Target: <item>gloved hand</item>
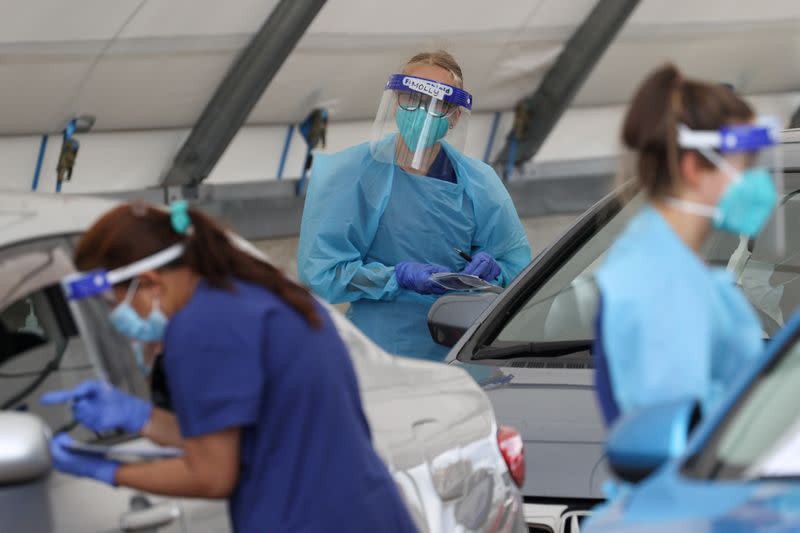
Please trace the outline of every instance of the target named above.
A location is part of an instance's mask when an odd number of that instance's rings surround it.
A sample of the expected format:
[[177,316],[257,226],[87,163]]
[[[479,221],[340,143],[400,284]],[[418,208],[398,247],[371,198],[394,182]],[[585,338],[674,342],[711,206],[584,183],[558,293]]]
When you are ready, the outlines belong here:
[[118,390],[105,383],[89,379],[71,390],[54,391],[41,396],[41,403],[48,405],[71,402],[73,414],[76,420],[95,432],[101,432],[118,429],[124,430],[130,433],[139,433],[148,421],[152,413],[152,405],[141,399]]
[[467,265],[463,271],[463,273],[477,276],[485,281],[490,282],[495,281],[501,272],[501,268],[492,256],[485,252],[479,252],[473,256],[472,261]]
[[120,463],[110,460],[70,451],[67,447],[73,440],[68,434],[62,433],[55,436],[50,442],[50,451],[54,468],[67,474],[94,479],[110,485],[116,486],[116,474]]
[[432,264],[409,262],[401,262],[396,265],[395,270],[395,275],[400,287],[405,289],[412,290],[420,294],[443,294],[447,291],[429,279],[432,274],[443,272],[450,272],[447,268],[440,265]]

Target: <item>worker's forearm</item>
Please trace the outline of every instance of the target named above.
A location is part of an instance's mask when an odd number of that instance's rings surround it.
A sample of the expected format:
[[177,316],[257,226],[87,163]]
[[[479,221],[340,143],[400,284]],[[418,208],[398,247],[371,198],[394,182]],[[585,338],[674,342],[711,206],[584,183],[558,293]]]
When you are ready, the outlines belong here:
[[126,464],[119,467],[115,478],[117,485],[131,488],[158,495],[180,497],[220,499],[229,496],[221,491],[219,486],[205,482],[190,469],[187,461],[183,458],[177,458],[148,463]]
[[175,415],[163,409],[158,408],[154,408],[150,419],[142,430],[142,436],[143,436],[161,445],[183,447],[183,441],[177,419]]

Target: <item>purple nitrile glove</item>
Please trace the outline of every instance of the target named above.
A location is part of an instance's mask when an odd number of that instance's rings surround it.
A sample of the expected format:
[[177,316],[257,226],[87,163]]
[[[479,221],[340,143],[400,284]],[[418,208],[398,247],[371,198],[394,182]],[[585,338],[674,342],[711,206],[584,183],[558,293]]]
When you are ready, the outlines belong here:
[[138,397],[127,394],[100,381],[88,380],[69,390],[54,391],[44,394],[41,398],[41,404],[50,405],[72,402],[72,409],[75,419],[83,425],[96,432],[101,432],[120,429],[130,433],[139,433],[148,421],[152,413],[152,405]]
[[72,475],[94,479],[112,486],[116,485],[116,474],[119,467],[119,463],[111,460],[75,452],[68,449],[68,445],[74,441],[68,434],[62,433],[55,436],[50,442],[50,449],[53,466],[56,470]]
[[401,262],[396,265],[395,270],[395,275],[399,286],[404,289],[412,290],[420,294],[443,294],[447,291],[434,282],[429,279],[432,274],[444,272],[449,272],[449,269],[440,265],[423,263],[407,262]]
[[485,281],[490,282],[495,281],[501,272],[501,268],[493,257],[489,254],[485,252],[479,252],[473,256],[472,261],[467,265],[463,271],[463,273],[477,276]]

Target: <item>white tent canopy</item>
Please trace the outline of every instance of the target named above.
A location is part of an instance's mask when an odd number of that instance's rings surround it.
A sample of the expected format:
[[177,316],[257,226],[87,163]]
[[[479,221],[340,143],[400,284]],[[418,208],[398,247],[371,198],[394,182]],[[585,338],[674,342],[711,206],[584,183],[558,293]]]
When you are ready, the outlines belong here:
[[[147,142],[158,144],[157,165],[162,170],[235,58],[270,13],[276,0],[77,0],[0,0],[0,117],[0,153],[15,152],[23,143],[31,149],[14,169],[27,176],[20,182],[28,186],[34,162],[38,135],[59,132],[70,118],[85,113],[98,118],[91,137],[108,132],[172,130],[168,138],[153,133]],[[518,99],[533,91],[569,37],[595,4],[593,0],[513,0],[489,3],[482,0],[390,1],[329,0],[260,100],[249,119],[249,126],[260,126],[271,151],[280,154],[285,124],[298,122],[317,104],[330,108],[332,115],[331,140],[334,147],[366,136],[366,124],[374,114],[386,77],[419,49],[446,47],[462,63],[467,88],[475,95],[475,114],[510,110]],[[795,0],[764,0],[758,3],[723,0],[643,0],[579,93],[567,118],[579,126],[578,138],[604,133],[614,138],[620,109],[645,74],[658,64],[670,59],[690,75],[732,83],[743,94],[774,98],[767,104],[787,116],[799,102],[794,93],[800,89],[800,3]],[[477,121],[471,142],[473,155],[481,155],[491,120],[487,117]],[[83,147],[76,171],[79,180],[86,167],[90,143]],[[142,171],[142,186],[156,183],[160,175],[151,168]],[[274,176],[275,160],[260,170],[262,179]],[[581,144],[573,145],[574,158],[583,157]],[[594,121],[596,129],[578,116]]]

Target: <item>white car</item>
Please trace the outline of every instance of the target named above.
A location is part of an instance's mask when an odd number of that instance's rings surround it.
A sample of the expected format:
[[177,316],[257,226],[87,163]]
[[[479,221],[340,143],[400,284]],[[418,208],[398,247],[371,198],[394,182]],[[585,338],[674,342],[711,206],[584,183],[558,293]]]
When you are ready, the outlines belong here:
[[[48,390],[72,387],[87,378],[105,377],[124,390],[146,396],[149,387],[136,367],[129,343],[111,329],[106,311],[99,302],[66,303],[58,281],[75,270],[70,260],[76,239],[101,214],[117,203],[106,199],[26,193],[3,193],[0,199],[0,427],[0,529],[6,531],[79,533],[119,531],[176,532],[225,532],[231,530],[224,502],[164,498],[51,472],[46,434],[67,429],[80,440],[125,446],[142,444],[142,440],[128,435],[98,437],[80,426],[74,427],[68,407],[39,405],[38,398]],[[489,399],[466,372],[455,367],[391,356],[379,349],[338,312],[329,308],[353,358],[376,448],[387,463],[421,532],[525,532],[519,488],[524,470],[521,439],[515,431],[498,427]]]

